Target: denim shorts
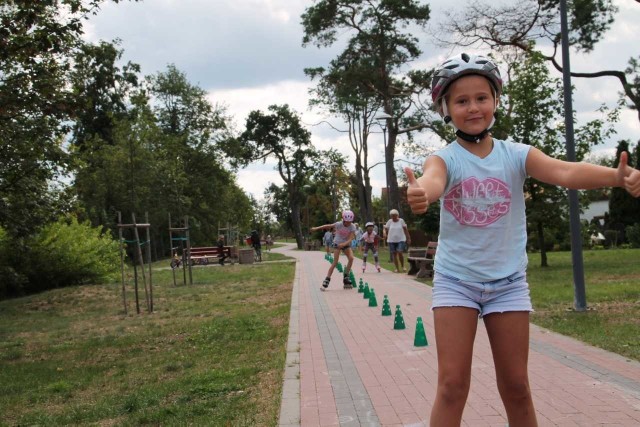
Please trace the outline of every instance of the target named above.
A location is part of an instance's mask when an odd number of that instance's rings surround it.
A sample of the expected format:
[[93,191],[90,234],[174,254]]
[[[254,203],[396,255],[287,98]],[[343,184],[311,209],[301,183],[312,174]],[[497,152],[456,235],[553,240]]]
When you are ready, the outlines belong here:
[[525,272],[515,273],[505,278],[487,282],[472,282],[459,279],[435,271],[433,282],[433,296],[432,309],[439,307],[467,307],[477,309],[480,317],[493,313],[499,313],[513,311],[533,311]]
[[402,241],[400,242],[388,242],[389,250],[392,253],[401,252],[405,252],[406,250],[406,242]]

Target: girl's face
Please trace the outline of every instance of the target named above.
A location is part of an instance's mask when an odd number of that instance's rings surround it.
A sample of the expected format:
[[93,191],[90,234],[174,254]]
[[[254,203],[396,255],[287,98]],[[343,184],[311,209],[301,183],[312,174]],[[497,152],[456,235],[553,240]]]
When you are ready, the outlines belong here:
[[447,108],[454,125],[459,129],[469,134],[479,134],[489,127],[493,118],[495,106],[493,91],[488,80],[484,77],[479,75],[469,75],[460,78],[452,83],[446,95]]

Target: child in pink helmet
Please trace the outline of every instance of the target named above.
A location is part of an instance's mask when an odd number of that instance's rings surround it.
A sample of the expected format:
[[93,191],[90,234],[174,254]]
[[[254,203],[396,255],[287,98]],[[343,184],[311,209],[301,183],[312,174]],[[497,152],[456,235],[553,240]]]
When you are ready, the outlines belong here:
[[353,223],[354,219],[354,213],[350,210],[345,210],[342,214],[342,221],[310,228],[311,231],[335,229],[335,235],[333,241],[333,261],[322,284],[321,290],[326,290],[329,285],[331,276],[339,261],[340,251],[344,252],[348,259],[348,263],[343,273],[344,274],[343,281],[344,289],[350,289],[353,287],[351,282],[349,276],[354,259],[351,243],[355,238],[356,227]]

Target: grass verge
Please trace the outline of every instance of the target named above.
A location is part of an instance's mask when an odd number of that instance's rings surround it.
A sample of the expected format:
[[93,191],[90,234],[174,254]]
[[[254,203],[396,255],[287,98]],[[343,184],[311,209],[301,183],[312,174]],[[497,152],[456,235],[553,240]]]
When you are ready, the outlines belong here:
[[[288,325],[291,292],[295,263],[264,264],[249,266],[243,265],[193,269],[194,285],[174,287],[170,270],[154,271],[154,314],[134,314],[133,294],[128,292],[129,315],[124,316],[119,285],[97,285],[60,289],[24,298],[0,302],[0,425],[213,425],[277,425]],[[141,308],[145,309],[144,290],[140,290]]]
[[616,250],[596,250],[584,251],[583,255],[588,311],[584,312],[572,311],[574,295],[572,261],[570,252],[553,252],[548,254],[549,267],[543,268],[539,266],[540,262],[539,254],[529,254],[528,279],[535,311],[531,317],[533,323],[557,332],[636,360],[640,360],[640,249],[618,249]]

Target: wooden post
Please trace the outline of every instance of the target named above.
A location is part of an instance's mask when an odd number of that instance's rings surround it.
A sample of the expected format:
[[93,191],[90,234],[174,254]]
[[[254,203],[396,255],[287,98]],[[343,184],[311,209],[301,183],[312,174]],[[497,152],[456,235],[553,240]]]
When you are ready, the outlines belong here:
[[136,308],[137,314],[140,314],[139,296],[138,287],[138,279],[137,266],[134,259],[133,265],[134,269],[134,284],[135,294]]
[[[173,246],[173,236],[171,219],[171,215],[170,213],[168,214],[169,226],[168,228],[170,240],[170,260],[171,258],[170,264],[172,264],[174,259]],[[172,271],[174,287],[177,287],[175,269],[176,267],[172,267]]]
[[185,233],[187,244],[187,256],[189,272],[189,285],[193,285],[192,271],[191,264],[191,252],[190,237],[189,224],[189,220],[188,216],[184,216],[185,225],[185,229],[186,227]]
[[[153,312],[153,290],[152,279],[151,246],[150,227],[146,228],[147,251],[146,249],[149,278],[149,290],[150,308],[150,312]],[[146,223],[149,223],[148,212],[145,212],[145,219]]]
[[151,312],[151,305],[149,295],[144,267],[144,260],[141,252],[139,234],[138,230],[135,217],[135,213],[132,213],[132,217],[134,233],[137,244],[137,253],[139,262],[140,262],[143,281],[145,291],[145,295],[147,306],[148,311]]
[[[123,237],[122,228],[118,227],[119,235],[119,248],[121,271],[122,298],[124,309],[124,314],[126,315],[128,314],[126,298],[125,279],[124,267],[123,246]],[[118,212],[118,223],[121,224],[121,212]]]

